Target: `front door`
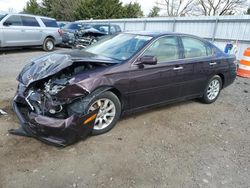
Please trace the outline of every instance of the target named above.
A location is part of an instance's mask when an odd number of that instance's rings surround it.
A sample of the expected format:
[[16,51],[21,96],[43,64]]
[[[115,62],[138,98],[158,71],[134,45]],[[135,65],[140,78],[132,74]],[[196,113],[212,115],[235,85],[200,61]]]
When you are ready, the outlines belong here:
[[3,25],[2,30],[3,28],[3,46],[7,46],[5,47],[12,46],[19,46],[22,44],[23,40],[23,32],[24,32],[22,23],[21,16],[17,15],[13,15],[9,17],[3,22],[9,24],[7,25]]
[[161,103],[163,102],[170,101],[180,98],[180,86],[178,82],[180,81],[177,76],[182,69],[182,67],[178,65],[181,53],[180,52],[179,42],[179,38],[175,36],[165,36],[158,39],[151,44],[141,56],[148,56],[148,55],[157,57],[157,65],[147,65],[139,66],[132,64],[130,74],[130,84],[129,97],[130,105],[131,109],[135,109]]

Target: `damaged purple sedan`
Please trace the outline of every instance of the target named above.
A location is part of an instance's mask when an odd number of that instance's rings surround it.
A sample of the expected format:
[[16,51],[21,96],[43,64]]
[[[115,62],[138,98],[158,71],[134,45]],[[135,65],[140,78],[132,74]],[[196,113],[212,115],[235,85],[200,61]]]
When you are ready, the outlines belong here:
[[191,35],[171,33],[143,32],[130,32],[108,37],[83,50],[64,51],[51,53],[33,60],[23,68],[17,79],[19,83],[16,95],[13,102],[13,107],[21,123],[21,128],[9,130],[14,134],[34,137],[40,140],[60,146],[66,146],[86,137],[91,134],[95,135],[105,133],[114,127],[121,115],[139,111],[146,108],[188,99],[199,98],[205,103],[213,103],[219,95],[221,89],[232,83],[236,76],[235,57],[225,54],[209,42],[200,38]]

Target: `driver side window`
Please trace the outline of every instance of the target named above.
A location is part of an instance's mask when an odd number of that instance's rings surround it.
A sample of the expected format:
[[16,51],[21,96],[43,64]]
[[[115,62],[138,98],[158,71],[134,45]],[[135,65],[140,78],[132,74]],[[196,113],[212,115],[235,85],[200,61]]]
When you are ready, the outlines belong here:
[[23,24],[20,16],[14,15],[10,16],[6,21],[7,23],[8,21],[10,25],[13,26],[22,26]]
[[168,37],[163,37],[153,42],[151,46],[145,51],[144,56],[154,56],[158,59],[157,63],[162,63],[179,59],[179,49],[178,38],[173,36],[166,36]]

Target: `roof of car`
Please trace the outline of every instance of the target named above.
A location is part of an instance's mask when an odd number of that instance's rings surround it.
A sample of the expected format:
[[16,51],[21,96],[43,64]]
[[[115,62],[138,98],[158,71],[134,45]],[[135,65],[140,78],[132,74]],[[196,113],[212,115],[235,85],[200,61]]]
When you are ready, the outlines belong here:
[[160,31],[130,31],[128,32],[124,32],[127,33],[141,35],[145,35],[153,37],[158,37],[164,35],[179,35],[183,33],[170,32]]
[[30,16],[42,18],[48,19],[55,20],[54,18],[44,16],[36,15],[29,14],[21,13],[6,13],[9,15],[17,15],[26,16]]

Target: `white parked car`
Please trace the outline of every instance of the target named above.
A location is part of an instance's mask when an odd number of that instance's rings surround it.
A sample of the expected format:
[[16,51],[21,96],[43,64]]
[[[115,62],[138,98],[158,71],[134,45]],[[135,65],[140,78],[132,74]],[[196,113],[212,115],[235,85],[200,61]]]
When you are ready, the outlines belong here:
[[62,34],[60,29],[57,24],[56,20],[52,18],[32,15],[24,14],[0,14],[0,48],[5,47],[13,47],[36,46],[42,46],[45,51],[52,51],[56,45],[62,43]]

